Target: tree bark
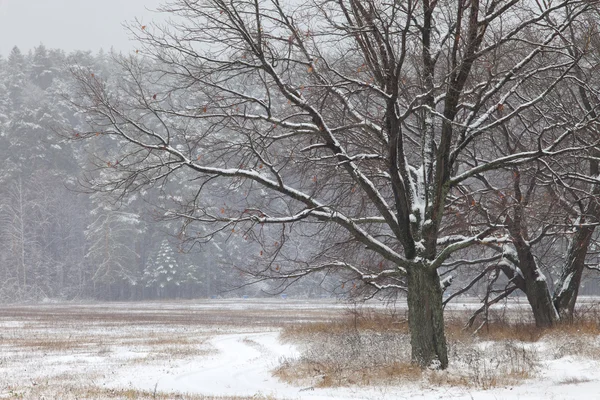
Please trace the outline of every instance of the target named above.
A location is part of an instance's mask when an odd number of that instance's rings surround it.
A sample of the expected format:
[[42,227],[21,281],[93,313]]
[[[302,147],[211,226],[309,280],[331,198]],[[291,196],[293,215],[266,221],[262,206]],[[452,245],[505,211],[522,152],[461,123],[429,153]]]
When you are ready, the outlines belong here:
[[409,268],[408,273],[408,307],[409,323],[411,338],[412,361],[422,367],[427,367],[438,364],[440,369],[447,368],[448,362],[447,346],[444,331],[444,321],[443,316],[442,293],[438,271],[424,266],[419,268]]
[[[546,281],[542,275],[539,275],[539,277],[534,279],[526,279],[526,295],[532,310],[535,322],[537,327],[545,328],[552,327],[558,320],[558,315],[552,301],[552,298]],[[544,280],[539,280],[540,276]]]
[[536,326],[544,328],[553,326],[558,320],[558,315],[552,301],[552,297],[545,277],[540,270],[532,253],[530,245],[519,236],[513,236],[513,242],[517,251],[519,263],[519,268],[523,274],[524,282],[524,290],[531,308],[535,320]]
[[[508,227],[511,234],[513,244],[515,247],[518,259],[518,266],[523,276],[524,286],[522,289],[525,293],[532,310],[536,326],[543,328],[551,327],[558,321],[559,317],[552,301],[552,296],[546,278],[540,269],[532,252],[531,244],[523,237],[521,226],[523,218],[522,214],[523,210],[520,206],[516,211],[514,221],[509,221]],[[520,191],[516,196],[520,199]]]
[[585,267],[585,259],[594,230],[593,226],[578,229],[571,242],[568,250],[564,268],[556,285],[553,300],[554,306],[558,312],[562,322],[572,323],[574,310],[583,271]]

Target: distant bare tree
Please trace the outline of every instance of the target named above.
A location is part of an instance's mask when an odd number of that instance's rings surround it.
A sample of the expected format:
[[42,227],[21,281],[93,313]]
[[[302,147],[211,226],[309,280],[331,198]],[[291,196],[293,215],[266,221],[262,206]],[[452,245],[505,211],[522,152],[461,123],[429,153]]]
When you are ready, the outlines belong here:
[[[574,309],[583,273],[590,260],[589,252],[600,217],[598,198],[600,191],[599,171],[600,139],[598,123],[599,84],[593,72],[598,64],[598,49],[597,10],[591,8],[589,13],[570,26],[564,34],[563,42],[570,44],[565,49],[572,58],[580,60],[571,70],[568,75],[543,102],[528,109],[517,119],[497,125],[497,137],[491,151],[498,157],[503,157],[533,146],[539,135],[529,132],[549,128],[543,121],[559,121],[563,126],[582,127],[563,145],[579,150],[548,159],[541,159],[533,163],[505,168],[491,176],[478,176],[480,186],[462,190],[455,203],[462,203],[462,209],[469,209],[470,223],[505,231],[511,240],[502,246],[490,244],[495,253],[485,255],[486,268],[448,299],[465,292],[488,273],[495,274],[502,270],[509,283],[489,286],[496,296],[486,296],[486,302],[494,304],[518,289],[525,294],[530,304],[537,326],[549,327],[558,322],[572,322]],[[553,295],[552,271],[558,273]],[[456,265],[460,260],[453,260],[451,265]],[[489,304],[477,311],[482,312]],[[521,57],[518,51],[514,57]],[[472,258],[469,263],[477,262]]]
[[[94,285],[105,285],[110,293],[112,283],[124,281],[136,283],[137,276],[133,269],[137,266],[136,259],[138,255],[135,250],[134,246],[136,235],[139,231],[139,216],[132,213],[107,209],[101,205],[92,211],[93,220],[87,228],[85,234],[88,245],[85,256],[93,274],[91,278]],[[108,299],[112,298],[109,292]]]

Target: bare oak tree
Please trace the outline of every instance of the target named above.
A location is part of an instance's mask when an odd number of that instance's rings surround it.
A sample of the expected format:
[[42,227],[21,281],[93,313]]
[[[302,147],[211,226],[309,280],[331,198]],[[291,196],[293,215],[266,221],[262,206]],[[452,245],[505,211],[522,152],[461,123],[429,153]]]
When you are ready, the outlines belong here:
[[[120,60],[127,75],[121,80],[82,68],[74,71],[81,88],[81,97],[73,100],[87,113],[91,129],[74,133],[77,139],[113,141],[111,154],[98,156],[103,178],[92,176],[89,182],[95,189],[124,196],[145,186],[177,177],[188,179],[189,196],[172,202],[180,207],[167,208],[166,215],[184,220],[182,235],[194,239],[196,222],[212,226],[215,231],[247,232],[256,227],[280,226],[282,238],[260,253],[269,259],[256,273],[291,280],[320,270],[343,269],[374,289],[407,290],[413,361],[422,366],[448,366],[442,306],[442,289],[438,271],[453,253],[476,244],[501,243],[510,239],[507,235],[491,235],[499,228],[452,230],[444,216],[452,206],[452,193],[478,177],[497,170],[574,151],[566,142],[587,125],[591,117],[571,126],[554,119],[526,133],[533,136],[513,152],[495,157],[488,149],[500,127],[517,119],[526,111],[544,101],[579,60],[566,51],[565,32],[593,2],[573,0],[544,2],[514,0],[460,1],[416,0],[314,0],[303,6],[277,0],[174,0],[161,9],[174,18],[165,26],[130,25],[141,46],[136,53]],[[277,264],[287,237],[298,223],[331,233],[328,240],[309,262]],[[216,180],[232,194],[223,204],[206,203],[206,192]],[[369,261],[357,263],[357,250]]]

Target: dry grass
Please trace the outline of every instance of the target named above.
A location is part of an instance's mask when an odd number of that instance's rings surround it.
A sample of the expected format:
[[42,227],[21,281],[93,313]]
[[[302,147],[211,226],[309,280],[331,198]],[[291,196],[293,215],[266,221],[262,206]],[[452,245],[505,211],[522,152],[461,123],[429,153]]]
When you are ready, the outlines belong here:
[[176,346],[196,344],[202,344],[205,340],[195,340],[187,336],[175,336],[172,335],[168,336],[161,336],[144,338],[139,342],[137,343],[142,344],[149,346],[159,346],[176,345]]
[[463,340],[471,338],[477,338],[481,340],[497,341],[508,340],[513,340],[530,343],[537,342],[545,333],[545,329],[537,328],[533,323],[527,322],[511,322],[504,320],[498,320],[490,321],[477,331],[473,328],[465,328],[466,320],[463,318],[454,318],[446,321],[445,328],[447,337],[451,340]]
[[426,376],[426,381],[429,386],[454,386],[470,388],[477,388],[486,390],[498,387],[514,386],[519,384],[528,379],[533,377],[530,372],[525,372],[521,373],[515,372],[509,372],[504,374],[474,375],[453,374],[443,371],[431,371]]
[[408,334],[408,325],[406,317],[400,317],[393,313],[382,313],[369,309],[356,311],[356,310],[347,311],[343,317],[332,321],[297,324],[285,326],[281,333],[281,338],[284,340],[291,339],[295,340],[310,339],[316,335],[327,334],[346,334],[349,330],[358,331],[370,331],[393,332],[400,334]]
[[259,332],[303,319],[316,321],[333,319],[338,310],[322,311],[310,304],[304,309],[294,304],[290,305],[297,313],[263,304],[263,309],[246,309],[249,305],[239,306],[239,301],[231,302],[232,307],[225,301],[215,305],[211,302],[199,303],[194,302],[106,304],[67,304],[24,306],[0,306],[0,398],[41,399],[167,399],[264,400],[272,398],[259,395],[251,397],[218,397],[147,392],[136,390],[111,390],[104,387],[105,383],[109,384],[133,366],[138,371],[155,371],[181,368],[193,358],[206,356],[217,351],[207,343],[210,336],[220,332]]
[[[268,396],[251,396],[246,397],[230,396],[207,396],[176,393],[154,392],[131,389],[110,389],[91,386],[45,385],[38,385],[22,390],[9,390],[4,393],[0,392],[0,399],[16,399],[29,400],[52,399],[59,398],[62,400],[75,400],[79,399],[98,400],[275,400],[275,398]],[[56,397],[56,393],[60,393],[60,397]]]
[[118,347],[125,347],[143,353],[153,353],[162,357],[167,354],[172,358],[182,358],[204,354],[208,354],[207,343],[208,333],[189,331],[185,334],[175,334],[171,331],[178,328],[174,326],[162,331],[159,326],[142,333],[137,329],[132,329],[131,325],[124,329],[119,330],[109,329],[104,325],[82,323],[74,326],[65,325],[61,327],[60,322],[55,324],[47,322],[39,324],[29,323],[20,328],[4,329],[0,340],[0,344],[13,350],[26,352],[37,351],[47,354],[64,354],[87,353],[104,354],[109,353]]
[[274,371],[275,375],[286,382],[315,387],[331,387],[355,385],[369,385],[398,383],[401,378],[404,382],[421,380],[422,371],[410,363],[410,359],[406,356],[410,350],[407,324],[404,319],[391,314],[376,313],[371,310],[360,312],[353,310],[343,319],[329,324],[321,323],[301,324],[284,328],[281,334],[281,339],[299,344],[304,350],[300,360],[287,360]]
[[571,377],[562,380],[557,383],[560,385],[575,385],[583,383],[591,382],[593,380],[586,378]]
[[4,344],[9,344],[15,347],[25,349],[33,349],[43,351],[49,351],[60,352],[78,349],[80,349],[88,344],[74,340],[63,339],[43,338],[32,339],[28,338],[19,338],[9,341],[4,341]]
[[551,356],[558,358],[568,355],[577,355],[600,360],[600,325],[597,318],[580,318],[572,325],[559,325],[552,329],[541,329],[529,322],[497,319],[475,333],[473,329],[465,329],[466,315],[447,319],[446,328],[451,362],[451,367],[447,371],[421,370],[412,364],[410,358],[410,338],[408,334],[406,320],[396,315],[369,312],[365,313],[353,313],[343,320],[330,324],[321,323],[303,324],[284,328],[282,338],[303,347],[302,357],[284,362],[274,373],[286,382],[317,387],[331,387],[355,385],[390,384],[414,382],[427,386],[451,385],[487,389],[495,387],[514,385],[536,376],[541,356],[537,348],[548,341]]
[[322,363],[305,360],[305,361],[298,363],[286,361],[274,371],[274,375],[283,381],[293,384],[299,384],[306,386],[320,388],[356,385],[360,386],[375,385],[382,383],[390,384],[397,381],[401,378],[405,382],[409,381],[412,382],[418,381],[423,377],[423,372],[420,368],[409,362],[393,362],[386,365],[382,365],[366,367],[355,367],[351,368],[343,366],[337,363]]
[[[413,383],[425,387],[442,385],[487,388],[516,384],[536,376],[541,357],[577,356],[600,359],[600,312],[579,315],[574,325],[562,325],[550,330],[540,330],[517,313],[508,318],[498,315],[475,334],[472,330],[465,330],[466,313],[451,313],[446,325],[451,364],[447,371],[421,370],[412,364],[410,358],[410,339],[405,315],[354,309],[345,313],[314,309],[297,314],[279,310],[239,310],[233,313],[217,310],[204,313],[184,309],[156,311],[152,308],[135,310],[129,316],[124,308],[111,313],[107,307],[90,305],[40,310],[26,307],[0,308],[0,367],[9,372],[9,379],[0,379],[0,398],[46,399],[59,398],[68,400],[77,398],[96,399],[242,399],[246,398],[186,396],[129,390],[111,390],[95,387],[93,382],[103,382],[106,372],[124,365],[177,365],[177,361],[209,354],[214,351],[206,342],[209,335],[226,325],[228,330],[241,328],[261,330],[265,326],[283,326],[282,338],[299,346],[303,353],[299,360],[286,360],[274,373],[283,380],[300,386],[325,387]],[[74,356],[68,373],[55,370],[64,355]],[[260,344],[248,338],[245,343],[260,350]],[[286,314],[284,322],[272,323],[281,314]],[[290,323],[293,319],[313,321],[309,323]],[[31,370],[32,363],[46,368]],[[567,378],[562,384],[579,384]],[[86,358],[96,359],[86,365]]]
[[[62,303],[54,304],[16,305],[0,305],[0,320],[19,321],[23,324],[39,327],[45,324],[53,326],[57,320],[63,325],[94,324],[119,329],[126,325],[144,326],[211,327],[238,327],[242,326],[255,327],[279,327],[298,323],[298,321],[332,321],[339,318],[341,310],[337,308],[318,309],[314,307],[315,302],[307,302],[306,307],[289,302],[291,308],[286,308],[286,302],[273,301],[276,306],[270,307],[263,302],[258,302],[255,308],[252,299],[244,299],[242,304],[238,299],[213,301],[207,300],[173,301],[169,302],[74,304]],[[230,303],[234,307],[227,307]],[[240,309],[240,305],[247,306]]]
[[[524,342],[536,342],[548,335],[577,336],[595,336],[600,335],[600,325],[598,321],[586,319],[580,319],[571,324],[559,324],[551,328],[542,328],[536,327],[534,323],[518,322],[513,323],[502,320],[495,320],[486,325],[475,335],[482,339],[496,341],[503,340],[516,340]],[[472,334],[472,331],[464,330],[464,324],[462,324],[463,328],[461,329],[463,334]],[[460,335],[459,331],[453,331],[454,334]]]
[[[33,308],[30,315],[14,316],[0,313],[0,398],[45,399],[85,399],[140,398],[175,399],[174,395],[149,396],[143,392],[128,390],[108,390],[96,388],[94,382],[104,382],[114,372],[132,365],[141,366],[157,365],[166,366],[178,365],[186,360],[207,355],[215,351],[207,342],[210,332],[204,325],[174,324],[172,316],[164,315],[168,323],[158,318],[151,324],[141,317],[126,324],[114,322],[121,319],[121,315],[114,316],[96,312],[92,306],[88,313],[76,312],[82,318],[76,321],[72,319],[72,313],[64,307],[65,315],[56,309],[43,315]],[[205,399],[199,396],[193,397],[187,396],[178,398]]]

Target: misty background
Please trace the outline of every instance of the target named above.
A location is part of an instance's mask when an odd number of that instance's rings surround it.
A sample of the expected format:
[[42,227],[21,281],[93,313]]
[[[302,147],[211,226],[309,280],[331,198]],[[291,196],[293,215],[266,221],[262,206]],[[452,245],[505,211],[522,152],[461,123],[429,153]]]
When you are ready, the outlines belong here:
[[[69,136],[68,127],[83,128],[85,119],[68,100],[68,94],[75,90],[72,69],[85,66],[107,77],[118,73],[119,67],[111,56],[115,53],[135,53],[136,47],[123,24],[135,20],[141,22],[165,18],[153,11],[162,0],[108,1],[100,2],[69,0],[52,1],[32,0],[28,1],[0,0],[0,104],[0,302],[58,299],[132,300],[226,296],[258,296],[283,293],[293,296],[319,297],[346,294],[353,284],[339,290],[340,277],[334,275],[314,274],[289,287],[267,282],[250,285],[243,268],[261,254],[259,246],[243,232],[222,232],[192,247],[183,247],[177,237],[182,222],[162,219],[159,204],[177,200],[178,190],[186,190],[184,181],[140,193],[125,200],[88,193],[80,184],[85,174],[85,166],[94,165],[109,149],[91,148]],[[599,294],[597,278],[592,276],[582,287],[581,294]],[[310,252],[310,237],[301,237],[295,246]],[[224,201],[215,187],[214,204]],[[472,293],[484,290],[483,282],[473,288]]]

